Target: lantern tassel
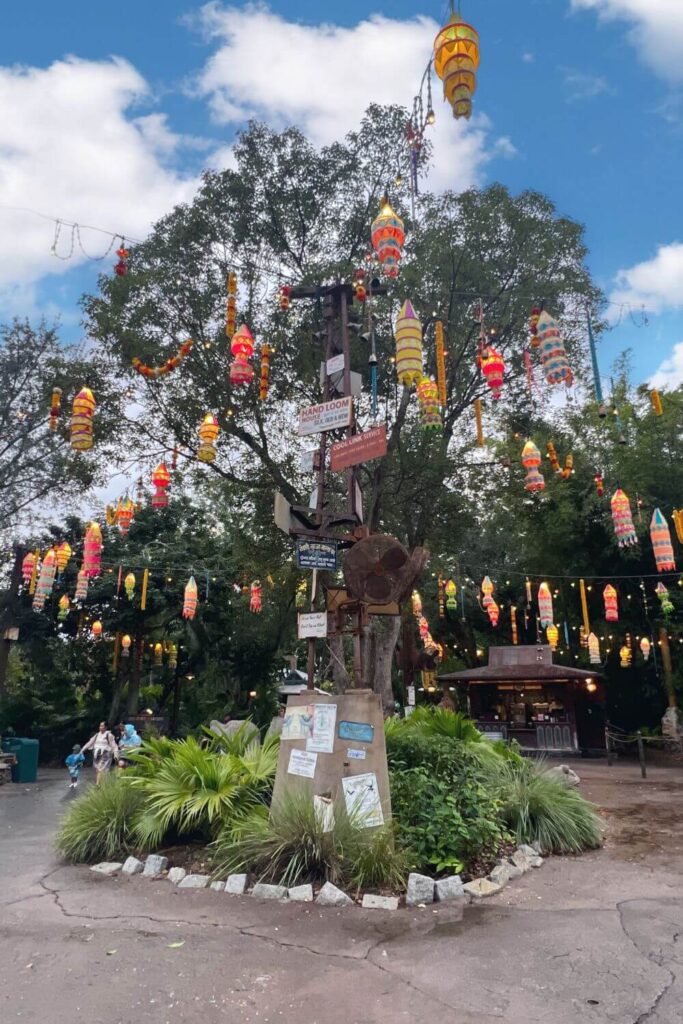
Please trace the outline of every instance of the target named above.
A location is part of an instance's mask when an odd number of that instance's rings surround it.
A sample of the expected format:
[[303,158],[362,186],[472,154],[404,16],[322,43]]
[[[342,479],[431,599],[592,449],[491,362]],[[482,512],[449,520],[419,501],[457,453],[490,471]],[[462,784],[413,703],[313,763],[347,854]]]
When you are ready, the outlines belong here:
[[149,576],[149,569],[145,568],[143,572],[142,586],[141,593],[141,602],[140,607],[141,611],[145,611],[147,602],[147,595]]
[[474,405],[476,428],[477,445],[480,447],[484,447],[484,438],[482,414],[482,404],[481,399],[476,399]]

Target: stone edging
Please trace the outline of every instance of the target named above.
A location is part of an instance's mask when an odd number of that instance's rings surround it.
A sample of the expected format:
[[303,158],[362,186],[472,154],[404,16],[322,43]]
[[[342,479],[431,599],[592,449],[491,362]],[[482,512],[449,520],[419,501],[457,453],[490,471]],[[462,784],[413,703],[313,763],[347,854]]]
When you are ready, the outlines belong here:
[[[189,874],[182,867],[170,867],[166,857],[152,853],[144,862],[130,855],[125,862],[104,862],[90,867],[93,872],[112,877],[119,874],[130,876],[139,875],[148,878],[165,878],[180,889],[209,889],[234,895],[249,895],[257,899],[284,902],[314,902],[320,906],[339,907],[357,905],[353,899],[330,882],[325,883],[315,897],[312,885],[306,884],[290,888],[258,882],[250,888],[248,874],[230,874],[226,880],[212,880],[210,875]],[[458,899],[473,902],[498,893],[509,882],[520,877],[532,868],[539,868],[544,862],[537,846],[521,845],[511,856],[500,859],[488,876],[464,883],[459,875],[436,880],[426,875],[411,873],[408,878],[405,901],[407,907],[424,907],[429,903],[450,901]],[[365,893],[360,906],[365,909],[398,910],[400,897]]]

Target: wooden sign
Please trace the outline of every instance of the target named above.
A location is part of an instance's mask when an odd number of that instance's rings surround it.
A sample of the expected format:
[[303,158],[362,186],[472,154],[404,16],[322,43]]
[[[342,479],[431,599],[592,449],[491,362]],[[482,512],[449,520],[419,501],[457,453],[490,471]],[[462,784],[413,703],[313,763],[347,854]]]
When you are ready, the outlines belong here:
[[330,451],[330,469],[334,472],[384,456],[387,452],[388,445],[385,425],[381,425],[332,445]]
[[316,613],[300,613],[298,616],[298,639],[319,638],[323,638],[327,637],[327,612]]
[[298,435],[303,436],[344,428],[351,424],[353,413],[353,399],[349,396],[306,408],[299,412]]

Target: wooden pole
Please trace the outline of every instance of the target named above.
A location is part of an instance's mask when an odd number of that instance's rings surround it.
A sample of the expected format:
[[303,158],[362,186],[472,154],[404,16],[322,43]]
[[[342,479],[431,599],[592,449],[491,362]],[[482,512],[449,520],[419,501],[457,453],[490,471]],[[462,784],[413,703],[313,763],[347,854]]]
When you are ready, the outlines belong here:
[[644,780],[647,776],[643,738],[640,729],[637,733],[637,739],[638,757],[641,771],[641,775]]
[[677,701],[673,681],[673,672],[668,630],[666,626],[659,627],[659,644],[664,676],[665,687],[667,692],[668,706],[671,708],[677,708]]
[[605,740],[607,756],[607,762],[610,767],[613,765],[613,749],[609,725],[609,721],[605,726]]

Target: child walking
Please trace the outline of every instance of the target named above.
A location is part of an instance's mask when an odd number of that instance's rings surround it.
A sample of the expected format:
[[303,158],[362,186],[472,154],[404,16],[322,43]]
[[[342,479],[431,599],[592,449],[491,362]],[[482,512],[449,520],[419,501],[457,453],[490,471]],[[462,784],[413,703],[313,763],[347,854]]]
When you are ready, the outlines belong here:
[[81,750],[80,745],[76,744],[72,749],[72,753],[67,756],[65,763],[68,769],[70,777],[70,781],[69,788],[77,788],[80,770],[81,766],[85,763],[85,758]]

